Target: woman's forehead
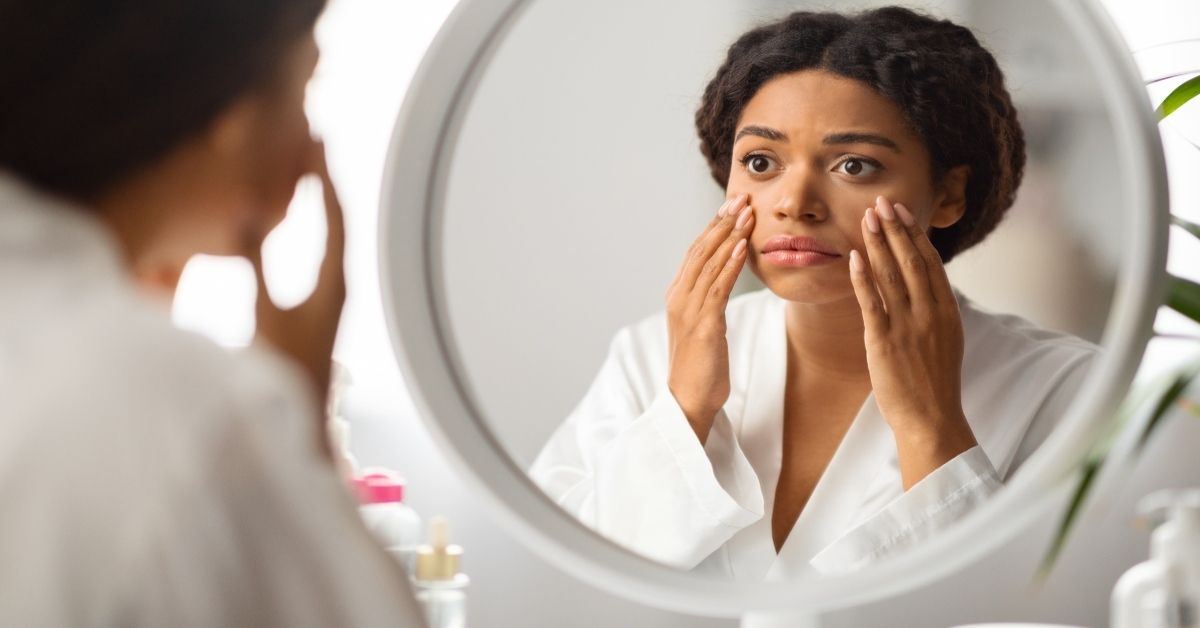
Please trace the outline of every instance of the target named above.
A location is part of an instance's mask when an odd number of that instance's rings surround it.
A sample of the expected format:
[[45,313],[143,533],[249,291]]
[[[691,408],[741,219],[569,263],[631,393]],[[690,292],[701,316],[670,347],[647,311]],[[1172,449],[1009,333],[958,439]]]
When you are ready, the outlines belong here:
[[788,142],[819,142],[830,133],[865,132],[889,137],[902,148],[907,144],[921,143],[907,124],[903,114],[897,106],[862,82],[820,70],[807,70],[778,76],[766,82],[748,102],[741,113],[735,133],[749,126],[763,127],[776,130],[783,134]]

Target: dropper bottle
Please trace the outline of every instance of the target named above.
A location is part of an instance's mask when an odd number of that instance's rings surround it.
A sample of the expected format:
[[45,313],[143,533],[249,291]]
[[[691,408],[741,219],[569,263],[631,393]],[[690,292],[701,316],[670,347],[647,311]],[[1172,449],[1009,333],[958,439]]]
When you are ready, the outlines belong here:
[[429,521],[429,543],[418,547],[413,578],[415,596],[424,609],[429,628],[466,628],[466,606],[465,589],[469,583],[469,578],[459,570],[463,551],[461,546],[449,544],[449,524],[445,518],[438,516]]

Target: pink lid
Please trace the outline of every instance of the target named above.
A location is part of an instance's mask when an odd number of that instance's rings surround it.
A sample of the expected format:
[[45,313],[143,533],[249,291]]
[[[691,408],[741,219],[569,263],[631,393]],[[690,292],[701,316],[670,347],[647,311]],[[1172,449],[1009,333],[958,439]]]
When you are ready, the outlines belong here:
[[360,502],[365,504],[403,502],[405,482],[398,474],[391,470],[379,467],[371,467],[365,469],[355,481],[358,491]]

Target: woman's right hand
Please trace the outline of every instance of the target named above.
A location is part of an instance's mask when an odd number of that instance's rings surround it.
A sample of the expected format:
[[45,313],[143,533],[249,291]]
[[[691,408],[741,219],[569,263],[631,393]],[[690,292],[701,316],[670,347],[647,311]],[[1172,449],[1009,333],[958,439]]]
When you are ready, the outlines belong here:
[[256,335],[293,359],[310,378],[321,410],[317,426],[326,452],[330,454],[324,428],[324,410],[330,385],[333,347],[346,295],[344,264],[344,246],[345,240],[342,208],[328,171],[323,143],[313,142],[311,157],[307,170],[319,176],[323,188],[324,204],[327,231],[324,256],[313,293],[304,302],[290,309],[280,308],[271,301],[264,276],[261,249],[265,233],[249,234],[246,255],[254,269],[258,286],[256,302]]
[[669,370],[668,387],[703,445],[706,441],[714,418],[730,394],[729,358],[725,312],[731,291],[747,257],[748,237],[753,228],[754,216],[745,194],[728,200],[692,245],[667,293],[667,314],[669,353]]

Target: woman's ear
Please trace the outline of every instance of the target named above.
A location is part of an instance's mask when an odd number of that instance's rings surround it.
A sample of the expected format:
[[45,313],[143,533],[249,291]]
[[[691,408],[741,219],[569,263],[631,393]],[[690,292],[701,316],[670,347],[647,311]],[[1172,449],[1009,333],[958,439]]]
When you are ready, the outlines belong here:
[[930,222],[930,227],[944,228],[955,224],[964,215],[966,208],[965,192],[970,173],[970,166],[962,165],[949,169],[938,185],[938,190],[935,197]]
[[242,96],[218,115],[190,146],[192,156],[196,162],[197,171],[206,173],[210,185],[215,185],[225,190],[237,190],[245,193],[246,185],[254,185],[254,176],[264,168],[258,153],[256,130],[261,114],[257,101],[248,96]]
[[209,145],[219,153],[225,155],[233,154],[242,151],[250,141],[251,130],[253,126],[254,113],[252,103],[248,98],[243,97],[233,103],[220,113],[210,126],[208,135]]

